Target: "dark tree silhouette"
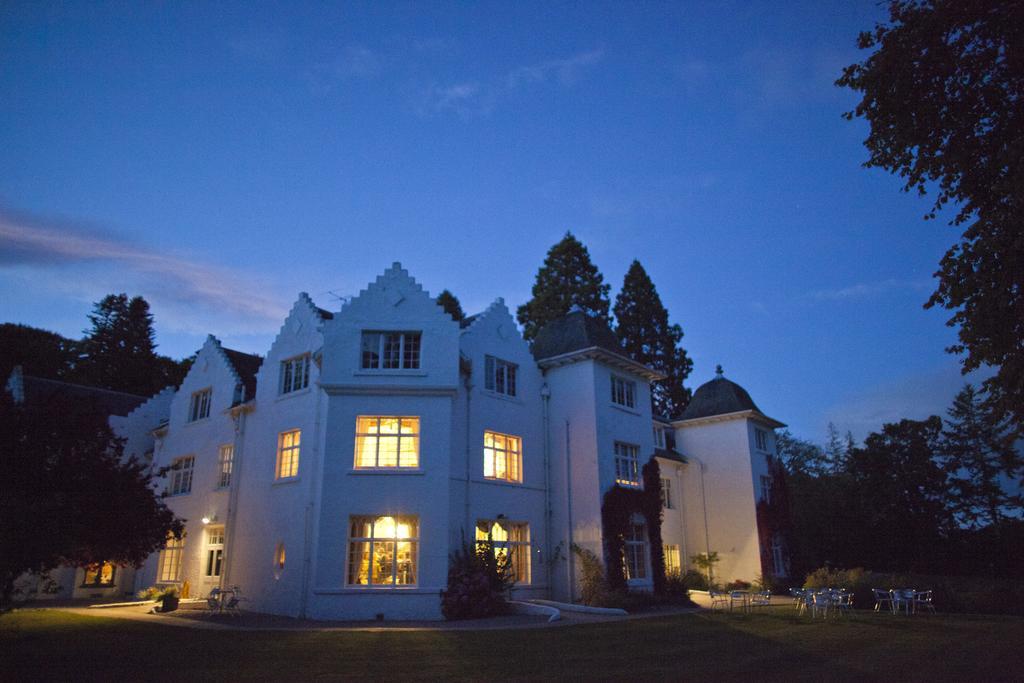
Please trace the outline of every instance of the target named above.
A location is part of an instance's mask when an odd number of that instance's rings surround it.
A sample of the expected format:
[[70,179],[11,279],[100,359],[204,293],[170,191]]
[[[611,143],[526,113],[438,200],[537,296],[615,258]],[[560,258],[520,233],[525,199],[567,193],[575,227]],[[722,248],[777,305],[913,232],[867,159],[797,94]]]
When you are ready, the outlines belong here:
[[48,404],[31,407],[15,406],[7,393],[0,396],[0,467],[4,473],[3,493],[0,497],[0,601],[8,602],[14,582],[22,573],[46,571],[63,564],[84,566],[104,562],[136,566],[164,545],[169,532],[180,536],[184,526],[155,494],[146,464],[121,461],[122,445],[107,426],[107,416],[78,400],[56,396]]
[[965,227],[959,241],[947,251],[936,274],[939,284],[925,307],[940,306],[954,312],[947,324],[958,327],[959,342],[947,350],[963,354],[964,373],[988,364],[999,371],[983,385],[1000,411],[1012,413],[1019,429],[1024,428],[1024,119],[1024,4],[1018,0],[897,0],[889,3],[889,22],[859,36],[859,48],[874,50],[865,61],[846,67],[836,83],[862,93],[863,98],[845,118],[864,117],[871,127],[865,144],[871,154],[864,166],[883,168],[905,179],[904,191],[935,192],[930,218],[949,202],[957,206],[952,224]]
[[692,392],[683,385],[692,368],[692,361],[680,344],[684,332],[679,324],[669,324],[669,316],[652,281],[638,260],[634,260],[625,276],[622,288],[616,298],[614,308],[617,335],[624,348],[633,359],[664,373],[667,378],[652,385],[652,407],[656,414],[677,418],[689,401]]
[[77,353],[77,343],[54,332],[19,324],[5,323],[0,326],[0,379],[6,380],[15,366],[21,365],[25,374],[50,379],[66,379],[71,372]]
[[603,283],[603,277],[591,260],[586,247],[573,236],[571,232],[567,232],[564,238],[549,250],[543,265],[537,273],[531,300],[517,308],[517,320],[523,327],[523,337],[531,341],[545,324],[568,313],[575,304],[588,314],[608,321],[610,302],[608,297],[610,286]]
[[436,298],[436,302],[457,322],[462,321],[466,316],[457,297],[445,288]]

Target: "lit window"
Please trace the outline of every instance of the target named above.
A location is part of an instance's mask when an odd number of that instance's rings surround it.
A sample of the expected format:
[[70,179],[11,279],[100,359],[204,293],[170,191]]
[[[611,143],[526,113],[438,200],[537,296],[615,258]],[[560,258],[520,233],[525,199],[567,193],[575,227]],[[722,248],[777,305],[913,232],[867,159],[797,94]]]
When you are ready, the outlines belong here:
[[293,430],[279,434],[277,461],[275,478],[283,479],[297,476],[299,463],[301,430]]
[[418,518],[414,516],[386,516],[376,517],[358,516],[350,519],[348,575],[346,584],[356,586],[362,585],[407,586],[415,585],[417,581]]
[[212,389],[206,389],[192,394],[188,422],[192,422],[209,417],[210,405],[212,393]]
[[653,431],[655,447],[662,449],[666,448],[665,435],[665,429],[658,427],[654,427]]
[[766,503],[770,503],[770,496],[772,481],[772,477],[761,474],[760,479],[761,499]]
[[284,542],[279,542],[276,547],[274,557],[274,566],[275,576],[279,576],[284,569],[286,556]]
[[179,581],[180,577],[182,551],[184,543],[184,539],[177,539],[169,537],[164,548],[160,553],[158,570],[157,575],[157,581],[163,583]]
[[661,478],[661,497],[662,507],[666,509],[672,509],[674,508],[672,496],[671,479],[667,478]]
[[188,456],[175,459],[171,464],[170,471],[170,479],[168,493],[170,495],[177,495],[188,494],[191,490],[193,469],[195,460],[194,456]]
[[115,566],[108,562],[103,562],[86,567],[82,585],[82,587],[108,587],[113,585],[116,572]]
[[767,432],[761,429],[755,428],[754,430],[755,434],[755,438],[756,446],[757,450],[764,451],[768,450],[767,436]]
[[205,569],[205,577],[220,577],[223,563],[224,543],[224,527],[213,527],[207,529],[206,533],[207,541],[207,553]]
[[419,466],[419,417],[362,416],[358,416],[356,428],[355,468],[413,468]]
[[218,482],[218,488],[225,488],[230,486],[233,463],[233,445],[227,444],[219,447],[218,462],[219,471]]
[[611,376],[611,399],[613,403],[630,408],[635,408],[636,383],[616,376]]
[[510,558],[514,582],[518,584],[527,584],[531,582],[530,567],[530,540],[528,524],[511,522],[503,520],[478,520],[476,527],[476,538],[478,549],[489,536],[494,548],[495,555],[500,559]]
[[485,430],[484,437],[484,478],[507,480],[511,482],[522,482],[521,465],[521,441],[519,437],[511,436]]
[[280,393],[285,394],[307,388],[309,384],[310,360],[310,356],[308,353],[281,362],[281,374]]
[[626,576],[628,580],[644,579],[647,575],[647,534],[645,524],[634,519],[630,526],[624,541],[625,562]]
[[666,574],[681,574],[680,555],[680,549],[678,545],[665,544],[663,548]]
[[485,356],[485,388],[490,391],[511,396],[516,396],[517,365],[491,356]]
[[620,485],[632,487],[640,487],[639,471],[638,446],[627,444],[620,442],[615,442],[614,446],[616,474],[616,483]]
[[363,332],[361,347],[361,368],[366,369],[418,369],[420,365],[420,352],[421,332]]

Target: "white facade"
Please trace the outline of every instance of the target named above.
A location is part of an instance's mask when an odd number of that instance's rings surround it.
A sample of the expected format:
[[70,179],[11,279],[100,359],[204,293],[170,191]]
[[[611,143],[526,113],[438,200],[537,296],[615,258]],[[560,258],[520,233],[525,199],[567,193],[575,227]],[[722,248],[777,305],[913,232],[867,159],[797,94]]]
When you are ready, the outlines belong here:
[[[210,336],[168,407],[168,423],[156,431],[154,466],[167,470],[168,505],[187,522],[184,546],[153,556],[138,574],[136,588],[155,583],[187,583],[191,596],[205,595],[214,586],[240,586],[252,610],[321,619],[440,618],[440,593],[445,587],[450,553],[488,532],[514,556],[518,579],[513,596],[574,600],[578,595],[573,543],[602,557],[602,497],[617,481],[630,487],[629,458],[641,466],[656,453],[648,383],[658,375],[607,347],[579,345],[536,361],[502,299],[459,325],[396,263],[337,313],[321,311],[302,293],[256,372],[253,358],[224,349]],[[672,507],[664,512],[662,534],[684,570],[689,556],[709,548],[723,558],[716,571],[721,579],[752,579],[761,572],[754,512],[760,472],[751,424],[778,425],[756,411],[743,419],[684,420],[673,425],[681,454],[659,450],[663,478],[670,479]],[[651,561],[645,545],[644,556],[629,583],[635,590],[651,590]],[[180,471],[190,463],[191,485],[184,487]],[[224,452],[231,447],[230,476],[225,477]]]

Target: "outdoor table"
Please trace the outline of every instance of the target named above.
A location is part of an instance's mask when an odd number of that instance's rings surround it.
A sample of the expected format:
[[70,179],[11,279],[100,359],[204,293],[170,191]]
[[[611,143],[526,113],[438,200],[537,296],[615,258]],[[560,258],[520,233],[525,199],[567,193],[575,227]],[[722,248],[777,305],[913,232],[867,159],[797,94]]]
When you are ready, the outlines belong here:
[[732,611],[734,604],[738,602],[740,605],[743,612],[750,612],[750,592],[746,590],[734,590],[729,592],[730,604],[730,611]]
[[894,615],[900,611],[901,606],[905,606],[906,612],[909,615],[914,613],[914,602],[916,593],[914,589],[893,589],[889,591],[892,598],[892,608]]

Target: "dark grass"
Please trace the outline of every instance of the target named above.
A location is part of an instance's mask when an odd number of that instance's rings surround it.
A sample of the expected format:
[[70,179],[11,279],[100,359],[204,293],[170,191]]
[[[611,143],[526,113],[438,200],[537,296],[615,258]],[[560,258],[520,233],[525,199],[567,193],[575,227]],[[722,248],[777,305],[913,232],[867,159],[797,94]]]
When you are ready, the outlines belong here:
[[0,681],[111,680],[407,680],[611,679],[630,680],[928,680],[983,681],[1024,680],[1024,620],[1013,617],[968,616],[900,617],[862,613],[834,622],[814,622],[783,609],[753,616],[703,613],[552,628],[492,631],[353,632],[349,631],[209,631],[71,614],[52,610],[23,610],[0,616]]

